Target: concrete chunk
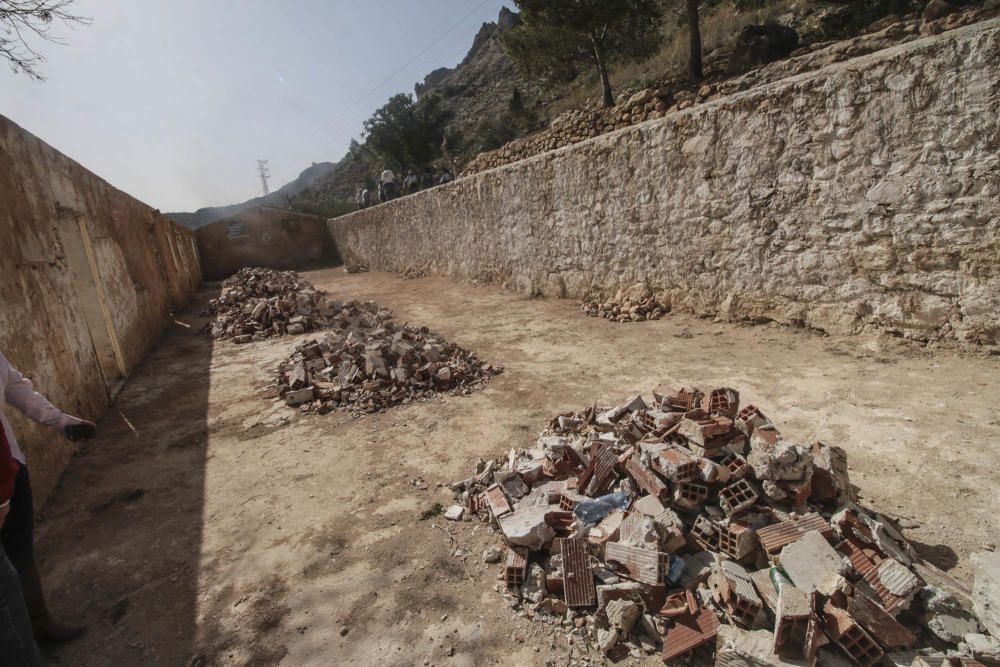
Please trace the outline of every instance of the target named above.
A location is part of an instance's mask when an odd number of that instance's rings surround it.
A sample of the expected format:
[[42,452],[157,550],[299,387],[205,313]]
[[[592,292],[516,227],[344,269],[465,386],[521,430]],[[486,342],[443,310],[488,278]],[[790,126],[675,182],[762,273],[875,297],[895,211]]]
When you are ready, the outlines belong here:
[[532,506],[509,514],[499,519],[499,526],[509,544],[527,547],[532,550],[537,551],[548,545],[556,535],[554,529],[545,522],[546,515],[552,511],[552,506]]
[[818,531],[811,531],[795,542],[785,546],[780,553],[779,561],[795,585],[806,592],[810,592],[818,590],[822,593],[831,591],[842,566],[842,558]]
[[773,635],[769,630],[747,631],[732,625],[722,625],[719,629],[716,646],[716,667],[787,667],[808,665],[807,661],[785,660],[772,653]]
[[980,552],[972,555],[971,559],[974,570],[974,581],[972,593],[972,599],[975,612],[983,626],[993,637],[1000,637],[1000,553],[992,552]]
[[288,391],[285,395],[285,401],[287,405],[294,407],[314,400],[315,396],[315,390],[312,386],[301,389]]

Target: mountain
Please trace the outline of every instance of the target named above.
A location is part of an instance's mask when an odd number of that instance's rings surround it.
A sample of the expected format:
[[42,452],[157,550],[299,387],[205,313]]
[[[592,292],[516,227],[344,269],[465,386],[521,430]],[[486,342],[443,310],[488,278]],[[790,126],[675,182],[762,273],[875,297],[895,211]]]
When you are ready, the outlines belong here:
[[[450,160],[453,169],[480,152],[493,149],[513,139],[544,127],[547,114],[545,107],[551,100],[544,86],[521,78],[500,42],[500,34],[519,25],[519,15],[503,7],[496,21],[482,24],[463,60],[453,68],[444,67],[436,69],[415,85],[414,92],[418,100],[431,93],[440,95],[443,108],[452,115],[448,127]],[[371,184],[375,175],[382,170],[381,160],[363,145],[354,145],[335,171],[318,180],[294,199],[293,206],[302,211],[322,215],[337,215],[351,208],[358,181]],[[442,168],[450,161],[443,158],[434,167]]]
[[[453,115],[448,129],[455,142],[448,147],[453,161],[461,164],[480,151],[494,148],[511,139],[540,128],[537,114],[531,107],[540,105],[541,88],[537,84],[521,79],[498,40],[501,33],[518,25],[520,20],[515,13],[503,7],[496,21],[482,24],[466,56],[455,68],[437,68],[414,86],[417,99],[433,91],[441,96],[443,108]],[[270,194],[233,205],[203,208],[193,212],[175,212],[165,214],[177,222],[193,229],[230,216],[251,207],[265,205],[289,208],[318,215],[335,216],[352,209],[357,182],[370,182],[381,169],[381,161],[362,145],[353,141],[350,150],[339,162],[315,163],[291,182]],[[514,97],[528,107],[517,127],[501,117],[510,107]]]
[[288,207],[293,199],[312,185],[334,173],[338,169],[338,164],[328,162],[312,163],[312,165],[300,173],[298,177],[267,196],[258,197],[236,204],[214,207],[205,207],[193,212],[174,212],[164,214],[176,222],[192,229],[196,229],[207,224],[229,217],[249,208],[265,205],[283,208]]

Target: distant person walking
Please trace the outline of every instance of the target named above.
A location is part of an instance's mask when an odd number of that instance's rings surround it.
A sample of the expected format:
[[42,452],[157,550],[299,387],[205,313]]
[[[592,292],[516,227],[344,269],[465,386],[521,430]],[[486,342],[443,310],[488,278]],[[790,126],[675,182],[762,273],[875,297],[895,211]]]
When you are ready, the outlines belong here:
[[439,179],[439,184],[445,184],[452,181],[453,177],[449,169],[445,168],[442,173]]
[[383,201],[389,201],[395,197],[395,182],[396,178],[394,173],[387,167],[381,174],[381,179],[382,187],[385,198]]
[[361,207],[364,208],[371,206],[371,200],[370,193],[367,187],[368,186],[364,186],[361,192]]
[[384,183],[380,179],[377,184],[377,195],[379,203],[383,203],[387,201],[385,193]]
[[[6,406],[11,406],[35,422],[53,428],[72,441],[93,437],[95,430],[94,424],[62,412],[34,389],[31,382],[13,367],[0,352],[0,457],[6,447],[16,466],[11,468],[9,461],[0,463],[6,467],[5,473],[15,472],[11,496],[7,498],[0,497],[6,515],[0,535],[6,556],[0,564],[0,569],[5,569],[7,559],[17,571],[23,596],[35,637],[39,642],[62,643],[75,639],[83,633],[83,628],[65,626],[54,620],[48,611],[34,555],[34,514],[33,497],[25,455],[19,447],[6,415]],[[9,605],[8,592],[0,592],[0,611],[5,600]],[[4,620],[0,617],[0,639],[7,628],[3,628]],[[5,587],[5,576],[0,573],[0,588]],[[25,656],[31,657],[30,649],[21,646]],[[0,488],[0,496],[6,495],[7,488]]]
[[418,190],[419,180],[411,169],[404,180],[403,185],[404,191],[410,194],[414,193]]
[[364,188],[363,184],[359,183],[357,187],[355,199],[356,204],[359,210],[365,208],[363,195],[364,193]]

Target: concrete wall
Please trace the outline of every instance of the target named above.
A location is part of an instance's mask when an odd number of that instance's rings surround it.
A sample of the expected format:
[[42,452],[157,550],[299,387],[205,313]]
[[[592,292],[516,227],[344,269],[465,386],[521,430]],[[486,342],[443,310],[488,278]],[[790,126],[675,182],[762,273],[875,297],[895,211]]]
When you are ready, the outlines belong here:
[[951,338],[996,344],[1000,330],[1000,38],[1000,22],[993,20],[920,40],[746,91],[330,221],[331,233],[345,262],[382,270],[415,269],[505,285],[523,292],[580,299],[645,286],[679,309],[732,318],[767,318],[845,334],[875,327],[922,339]]
[[328,264],[339,261],[334,245],[326,230],[326,221],[319,217],[271,207],[254,207],[236,215],[199,228],[196,232],[205,278],[209,280],[219,280],[227,277],[245,266],[260,266],[278,269],[298,269],[313,264]]
[[[161,216],[158,212],[115,188],[4,117],[0,118],[0,348],[16,367],[33,379],[36,388],[67,412],[97,420],[119,386],[160,337],[161,330],[170,322],[170,312],[181,309],[200,282],[200,267],[192,233]],[[13,426],[27,454],[38,500],[44,502],[75,448],[49,429],[37,426],[10,409]]]

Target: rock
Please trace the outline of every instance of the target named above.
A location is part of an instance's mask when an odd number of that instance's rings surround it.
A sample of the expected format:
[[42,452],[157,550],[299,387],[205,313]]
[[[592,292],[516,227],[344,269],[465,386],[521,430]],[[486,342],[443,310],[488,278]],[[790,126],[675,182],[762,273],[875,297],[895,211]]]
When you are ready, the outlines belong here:
[[754,67],[775,61],[786,57],[799,47],[798,33],[791,28],[775,23],[769,23],[762,25],[749,25],[744,27],[738,36],[729,60],[727,74],[738,74]]
[[349,632],[349,627],[347,626],[342,626],[340,630],[340,635],[342,636],[346,636]]
[[314,400],[314,387],[307,387],[302,389],[287,391],[284,398],[287,405],[294,407]]
[[974,570],[974,580],[972,592],[972,599],[975,612],[984,628],[995,637],[1000,637],[1000,553],[994,552],[979,552],[972,555],[971,559]]
[[457,505],[453,505],[445,509],[444,516],[447,520],[454,521],[459,521],[463,518],[464,512],[464,507]]
[[633,601],[625,599],[612,600],[607,604],[604,610],[608,618],[609,624],[614,628],[620,630],[622,636],[628,635],[631,631],[634,624],[642,615],[642,608]]
[[484,550],[482,557],[484,563],[497,563],[503,558],[503,552],[499,548],[491,547]]
[[533,506],[524,509],[520,509],[499,519],[500,528],[510,545],[524,546],[534,551],[538,551],[547,546],[555,536],[555,530],[545,522],[546,516],[552,511],[552,507],[544,506]]
[[925,611],[925,624],[932,633],[944,641],[951,643],[958,643],[966,634],[978,632],[980,626],[975,614],[961,606],[957,599],[942,589],[927,586],[921,594]]
[[957,7],[943,0],[930,0],[924,8],[922,14],[922,18],[926,21],[934,21],[945,17],[960,10]]
[[620,639],[620,632],[616,627],[609,630],[598,629],[597,636],[597,641],[598,647],[603,654],[607,656],[615,649]]
[[732,625],[724,624],[719,629],[716,645],[716,664],[723,665],[738,665],[742,667],[791,667],[799,663],[785,662],[772,653],[774,639],[772,631],[766,630],[758,630],[752,631],[744,630]]
[[924,612],[924,624],[935,635],[944,641],[954,644],[961,642],[966,634],[980,633],[980,625],[973,610],[974,605],[971,596],[971,589],[949,575],[926,563],[919,563],[915,565],[916,572],[925,582],[924,588],[919,594]]
[[536,611],[543,612],[558,616],[564,616],[568,610],[568,607],[564,601],[554,597],[545,597],[537,606]]
[[645,89],[636,93],[630,97],[627,103],[630,106],[643,105],[652,100],[655,96],[656,91],[653,89]]
[[1000,660],[1000,640],[990,636],[978,633],[969,633],[964,636],[964,642],[974,657],[981,660],[987,660],[994,663]]
[[522,587],[522,593],[523,597],[534,602],[541,602],[546,595],[545,572],[541,565],[534,563],[529,564],[525,581]]

